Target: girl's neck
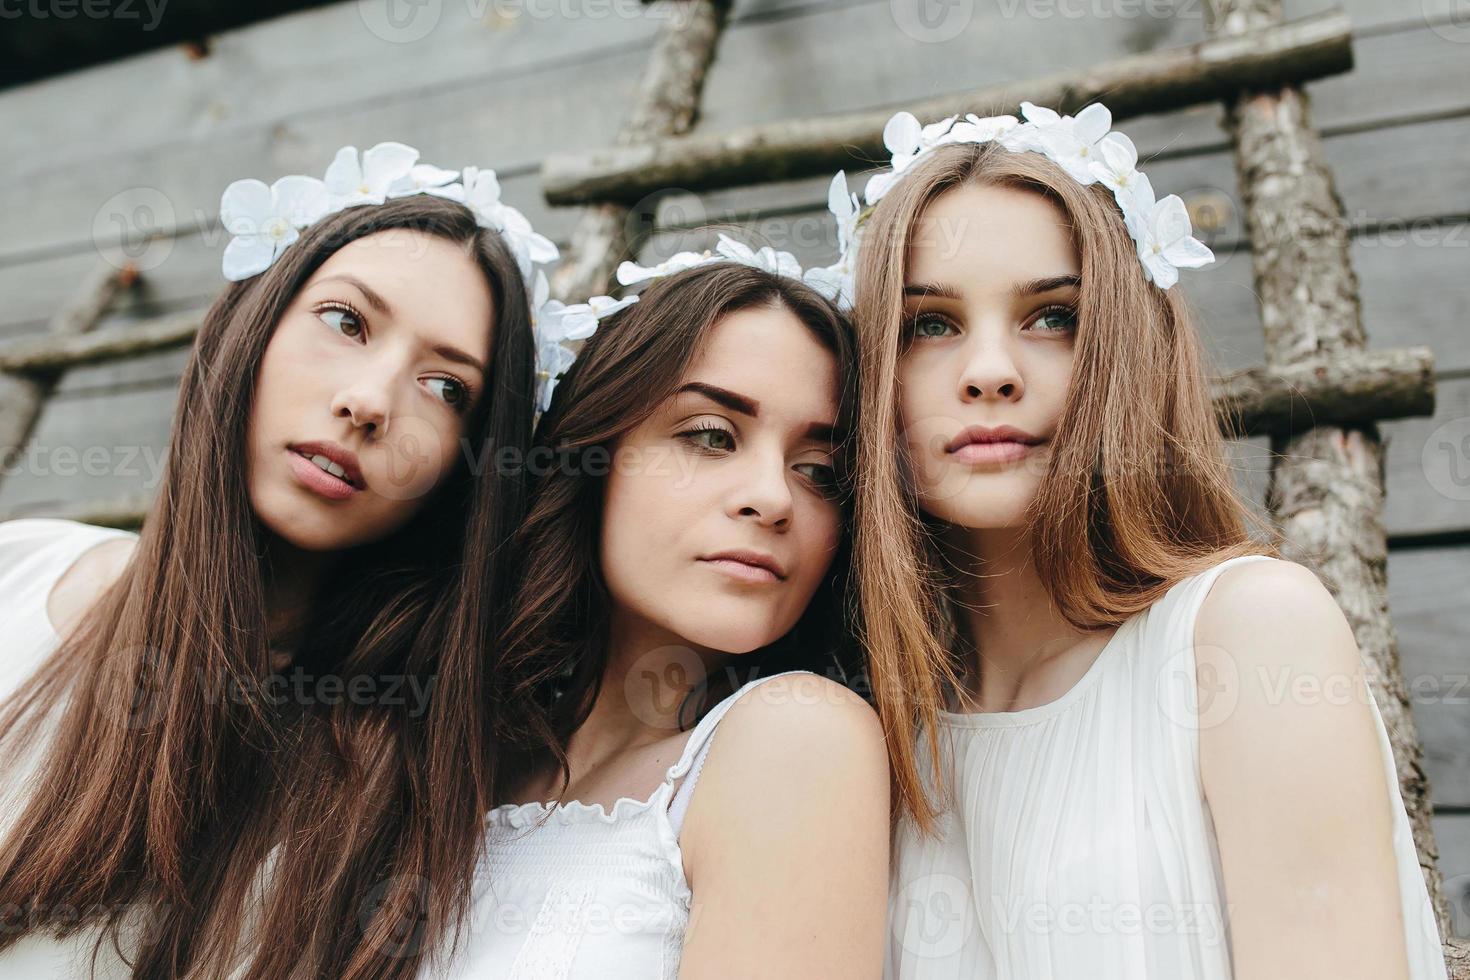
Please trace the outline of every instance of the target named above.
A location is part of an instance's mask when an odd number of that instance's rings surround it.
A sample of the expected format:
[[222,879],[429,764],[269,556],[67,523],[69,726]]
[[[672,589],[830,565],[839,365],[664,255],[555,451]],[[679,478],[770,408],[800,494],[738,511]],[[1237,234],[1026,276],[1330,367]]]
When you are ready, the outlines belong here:
[[[1013,710],[1015,704],[1029,700],[1033,678],[1047,676],[1042,686],[1054,684],[1055,663],[1078,654],[1090,665],[1094,635],[1078,629],[1064,618],[1035,568],[1031,538],[1024,528],[974,529],[951,527],[943,539],[944,550],[958,577],[961,627],[967,628],[977,654],[967,666],[966,691],[969,710]],[[1075,669],[1061,667],[1061,674],[1077,673]]]
[[597,757],[584,760],[590,767],[618,754],[674,737],[691,726],[712,695],[711,685],[720,679],[730,655],[691,644],[680,636],[616,608],[611,618],[607,664],[598,696],[586,720],[573,736],[574,755],[595,752]]
[[283,661],[295,655],[297,648],[309,626],[311,613],[323,582],[335,564],[337,554],[306,551],[272,536],[267,545],[266,577],[264,582],[268,640],[273,650],[280,653],[272,659]]

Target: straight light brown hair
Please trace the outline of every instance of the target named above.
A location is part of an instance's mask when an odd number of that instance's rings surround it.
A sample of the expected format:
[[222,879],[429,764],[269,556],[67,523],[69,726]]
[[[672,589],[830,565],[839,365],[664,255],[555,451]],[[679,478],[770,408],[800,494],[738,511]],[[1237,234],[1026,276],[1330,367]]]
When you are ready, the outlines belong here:
[[302,704],[228,693],[269,690],[264,529],[248,503],[245,450],[256,375],[275,327],[311,274],[339,247],[376,232],[415,230],[457,243],[482,271],[493,295],[495,316],[487,392],[465,420],[465,443],[482,462],[502,446],[524,453],[530,441],[534,363],[527,296],[515,259],[498,234],[480,227],[464,205],[421,195],[338,211],[309,228],[265,273],[227,287],[205,316],[182,381],[165,476],[126,569],[0,716],[0,758],[15,762],[25,748],[44,749],[22,813],[0,846],[0,908],[16,911],[0,934],[0,951],[31,930],[66,935],[94,925],[130,959],[134,978],[412,978],[428,944],[462,923],[495,774],[487,658],[500,621],[506,587],[504,545],[523,515],[525,478],[518,472],[477,473],[466,455],[404,529],[344,554],[314,609],[296,662],[313,673],[371,686],[374,697]]
[[1176,582],[1235,555],[1276,553],[1273,544],[1254,540],[1246,529],[1256,522],[1235,488],[1209,394],[1200,342],[1179,288],[1164,290],[1147,281],[1122,215],[1105,185],[1083,186],[1042,154],[1009,151],[994,143],[945,145],[911,168],[879,201],[862,228],[854,319],[858,331],[864,404],[855,450],[859,479],[855,508],[854,576],[862,610],[874,696],[888,733],[897,807],[928,834],[948,798],[929,799],[919,778],[915,732],[926,738],[935,786],[943,788],[937,722],[948,692],[958,689],[967,643],[954,610],[955,582],[938,542],[944,523],[921,512],[914,474],[902,451],[897,366],[906,344],[904,290],[911,240],[926,207],[947,190],[964,185],[1004,186],[1038,194],[1058,207],[1071,229],[1081,266],[1073,372],[1048,468],[1026,516],[1036,569],[1062,615],[1081,631],[1115,626],[1153,604]]

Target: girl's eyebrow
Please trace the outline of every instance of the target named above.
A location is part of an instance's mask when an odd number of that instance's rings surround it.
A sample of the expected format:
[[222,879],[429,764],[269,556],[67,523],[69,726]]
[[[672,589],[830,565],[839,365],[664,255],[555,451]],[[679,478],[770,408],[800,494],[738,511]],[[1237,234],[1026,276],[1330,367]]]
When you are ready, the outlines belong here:
[[329,282],[337,281],[344,282],[355,287],[368,301],[370,305],[382,315],[393,317],[394,311],[390,304],[376,291],[370,287],[358,277],[343,273],[338,275],[326,277],[318,281],[317,285]]
[[1048,292],[1059,289],[1080,286],[1081,276],[1073,273],[1041,278],[1018,284],[1011,290],[1012,294],[1019,297]]
[[[1074,273],[1040,278],[1018,283],[1010,290],[1013,296],[1020,297],[1029,296],[1069,287],[1078,287],[1082,278]],[[905,285],[903,293],[907,296],[934,297],[956,301],[961,301],[960,291],[944,283],[928,283],[918,282]]]
[[930,296],[957,301],[962,299],[958,290],[945,284],[917,282],[906,284],[903,291],[906,296]]
[[[704,382],[692,381],[683,385],[675,392],[674,396],[686,393],[698,394],[725,407],[730,410],[754,418],[759,418],[760,405],[758,401],[725,388]],[[810,422],[803,432],[803,438],[813,441],[835,444],[838,433],[836,427],[830,424],[818,422]]]
[[[367,299],[369,304],[381,314],[391,319],[395,316],[393,308],[384,297],[359,278],[349,274],[344,273],[319,279],[315,285],[319,285],[330,282],[344,282],[356,288]],[[476,357],[451,344],[427,341],[422,344],[433,353],[448,360],[473,368],[483,375],[487,373],[487,367]]]

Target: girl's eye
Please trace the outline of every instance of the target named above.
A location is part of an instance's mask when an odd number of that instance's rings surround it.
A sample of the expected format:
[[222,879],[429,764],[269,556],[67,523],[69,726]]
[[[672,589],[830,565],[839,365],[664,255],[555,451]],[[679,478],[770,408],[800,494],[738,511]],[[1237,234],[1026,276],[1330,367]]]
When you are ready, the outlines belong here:
[[328,306],[318,311],[318,316],[324,322],[347,337],[355,339],[361,335],[363,327],[363,323],[359,315],[349,308],[341,306]]
[[910,334],[915,337],[931,337],[944,336],[945,332],[953,329],[948,320],[935,314],[929,313],[919,313],[909,321]]
[[797,469],[809,468],[814,471],[807,476],[823,496],[833,500],[837,496],[839,489],[835,468],[824,464],[808,463],[806,464],[798,464]]
[[1076,310],[1068,307],[1052,307],[1042,311],[1031,321],[1041,332],[1066,332],[1076,328]]
[[692,429],[679,433],[679,436],[692,444],[704,449],[717,452],[731,451],[735,448],[733,434],[721,427],[715,426],[699,426]]
[[466,385],[454,378],[437,377],[428,379],[431,390],[435,390],[432,386],[439,385],[445,386],[436,391],[440,398],[457,411],[463,411],[469,401],[470,391]]

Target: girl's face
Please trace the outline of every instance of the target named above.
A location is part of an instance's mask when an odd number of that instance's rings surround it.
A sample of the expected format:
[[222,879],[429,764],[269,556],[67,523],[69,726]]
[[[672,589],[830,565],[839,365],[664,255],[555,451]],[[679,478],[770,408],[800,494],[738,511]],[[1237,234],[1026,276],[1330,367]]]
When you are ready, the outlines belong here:
[[936,518],[967,528],[1019,527],[1048,465],[1050,446],[1065,402],[1072,369],[1080,263],[1062,211],[1039,194],[998,186],[964,185],[947,191],[932,201],[917,224],[909,252],[905,286],[906,345],[899,358],[902,442],[914,469],[922,508]]
[[600,562],[616,613],[694,646],[727,653],[745,653],[776,641],[796,624],[828,572],[840,540],[840,508],[833,498],[834,455],[833,432],[839,403],[836,358],[789,309],[774,306],[737,311],[718,321],[676,392],[652,416],[617,440],[603,503]]
[[291,303],[272,334],[259,369],[247,438],[249,495],[255,513],[272,533],[304,551],[333,551],[381,539],[406,523],[455,467],[467,414],[481,396],[487,375],[494,311],[490,288],[475,260],[459,246],[439,237],[408,230],[392,230],[357,239],[338,250],[319,267]]

